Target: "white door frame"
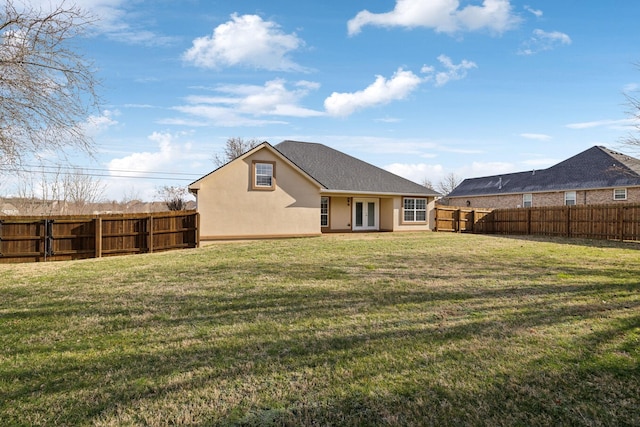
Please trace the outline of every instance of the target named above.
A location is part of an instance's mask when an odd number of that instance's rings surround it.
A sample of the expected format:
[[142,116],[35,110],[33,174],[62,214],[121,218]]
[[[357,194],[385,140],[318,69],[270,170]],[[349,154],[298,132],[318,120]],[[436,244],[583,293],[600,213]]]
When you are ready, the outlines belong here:
[[[353,198],[352,209],[352,231],[375,231],[379,230],[379,198]],[[361,203],[362,215],[361,220],[362,224],[358,226],[357,209],[358,203]],[[369,214],[369,210],[370,204],[373,204],[373,221],[370,221]]]

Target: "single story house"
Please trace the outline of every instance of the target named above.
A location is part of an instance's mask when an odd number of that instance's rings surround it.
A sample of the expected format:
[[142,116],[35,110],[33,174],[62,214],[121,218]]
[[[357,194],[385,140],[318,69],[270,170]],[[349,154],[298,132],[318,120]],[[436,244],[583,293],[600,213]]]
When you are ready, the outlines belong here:
[[316,143],[285,141],[273,146],[266,141],[189,185],[189,190],[196,196],[197,208],[200,215],[200,240],[285,237],[290,236],[312,236],[327,232],[390,231],[432,230],[435,198],[442,195],[430,189],[324,145]]
[[601,146],[595,146],[568,159],[546,169],[466,179],[446,196],[449,205],[488,208],[505,208],[568,205],[580,205],[622,203],[640,203],[640,160]]

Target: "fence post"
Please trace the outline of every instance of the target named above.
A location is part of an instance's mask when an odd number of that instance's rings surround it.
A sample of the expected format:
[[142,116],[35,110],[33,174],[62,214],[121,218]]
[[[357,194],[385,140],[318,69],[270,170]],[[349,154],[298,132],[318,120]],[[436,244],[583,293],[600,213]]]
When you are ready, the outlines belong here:
[[148,242],[148,252],[151,253],[153,252],[153,215],[152,215],[147,218]]
[[49,219],[43,219],[44,245],[43,249],[44,249],[43,253],[45,262],[47,261],[47,257],[53,256],[53,220]]
[[619,239],[620,241],[624,241],[624,214],[625,214],[623,206],[619,206],[617,210],[618,216]]
[[476,211],[474,208],[471,213],[471,228],[468,230],[466,231],[473,232],[471,233],[475,232],[476,215]]
[[526,229],[527,231],[527,235],[531,235],[531,229],[532,213],[531,208],[527,208],[527,225]]
[[94,239],[95,257],[98,258],[102,257],[102,217],[98,217],[94,219]]
[[567,206],[566,209],[566,216],[567,214],[566,223],[566,237],[571,237],[571,233],[570,229],[571,223],[571,206]]
[[459,232],[460,230],[460,208],[459,208],[454,211],[452,224],[453,226],[454,232]]
[[195,229],[194,238],[195,240],[194,245],[195,243],[195,248],[199,248],[200,246],[200,216],[199,212],[195,212],[194,223]]

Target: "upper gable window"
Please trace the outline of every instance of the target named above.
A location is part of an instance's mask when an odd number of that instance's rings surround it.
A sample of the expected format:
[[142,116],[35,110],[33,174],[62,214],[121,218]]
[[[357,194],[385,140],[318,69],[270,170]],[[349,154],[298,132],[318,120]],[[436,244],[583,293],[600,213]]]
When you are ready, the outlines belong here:
[[274,190],[276,181],[275,176],[275,162],[263,161],[254,161],[252,164],[252,189],[257,190]]
[[618,189],[614,189],[613,199],[617,201],[623,200],[627,200],[627,189],[625,188],[622,188]]

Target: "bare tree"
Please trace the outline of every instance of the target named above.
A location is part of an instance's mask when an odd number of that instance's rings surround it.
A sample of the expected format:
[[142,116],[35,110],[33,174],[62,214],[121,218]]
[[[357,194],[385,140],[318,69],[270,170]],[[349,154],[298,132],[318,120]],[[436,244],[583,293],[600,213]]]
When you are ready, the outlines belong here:
[[640,150],[640,98],[631,93],[624,93],[627,100],[628,110],[628,114],[633,120],[633,131],[626,136],[622,138],[621,142],[635,151]]
[[74,214],[85,214],[88,206],[97,202],[102,198],[105,188],[103,183],[81,169],[74,169],[73,172],[65,173],[62,178],[63,200],[69,203]]
[[0,6],[0,161],[6,165],[14,165],[27,156],[44,149],[58,151],[67,148],[81,149],[90,153],[91,139],[85,134],[81,124],[92,111],[98,107],[99,101],[96,91],[98,83],[91,65],[74,47],[71,42],[84,32],[92,22],[92,18],[77,6],[68,6],[63,2],[49,10],[29,6],[27,2],[16,5],[13,0],[5,0],[4,6]]
[[461,182],[461,178],[456,175],[455,173],[451,172],[444,177],[438,182],[437,186],[437,190],[445,196],[455,189]]
[[188,192],[187,187],[173,186],[163,186],[157,190],[158,195],[165,203],[168,209],[172,211],[185,210],[187,202],[186,199]]
[[222,155],[218,153],[215,154],[213,160],[216,166],[219,167],[233,160],[253,148],[262,143],[262,142],[257,139],[253,139],[245,140],[240,137],[231,137],[226,142],[224,152]]
[[431,180],[425,177],[422,181],[422,185],[428,189],[435,191],[436,191],[434,186]]
[[60,166],[54,167],[40,166],[40,171],[19,171],[20,181],[17,191],[18,197],[16,201],[22,214],[44,215],[59,214],[85,214],[88,206],[99,201],[104,191],[104,184],[81,169],[75,169],[70,172],[64,172]]
[[50,215],[57,212],[61,207],[59,197],[62,191],[60,183],[60,177],[62,173],[59,167],[54,169],[48,169],[41,165],[38,172],[34,170],[29,172],[19,171],[17,172],[20,177],[19,184],[17,188],[17,196],[15,204],[22,215]]

